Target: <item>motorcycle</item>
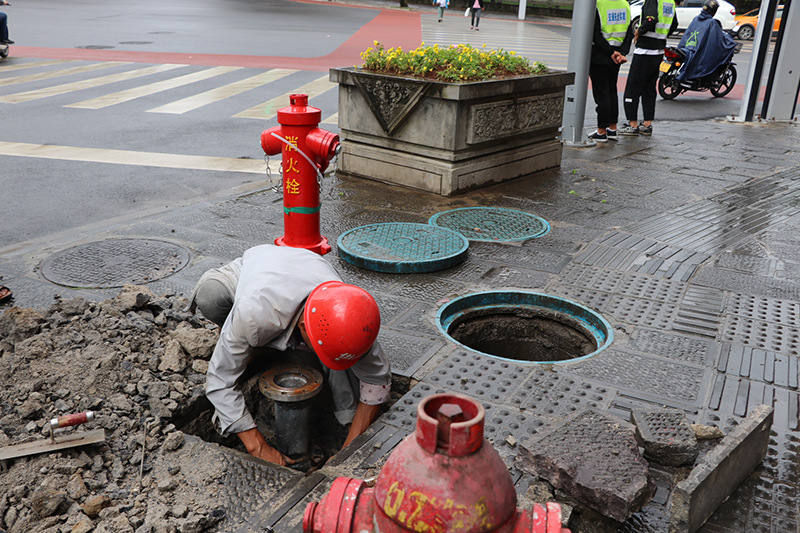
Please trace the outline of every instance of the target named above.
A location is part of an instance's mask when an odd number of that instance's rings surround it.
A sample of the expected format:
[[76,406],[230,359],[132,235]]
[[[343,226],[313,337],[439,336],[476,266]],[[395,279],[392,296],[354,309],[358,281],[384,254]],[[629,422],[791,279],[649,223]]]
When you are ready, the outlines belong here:
[[[678,81],[677,77],[681,68],[685,63],[686,55],[679,47],[670,46],[664,50],[664,59],[660,66],[659,78],[657,87],[659,95],[666,100],[672,100],[685,91],[710,91],[714,97],[725,97],[733,88],[737,79],[737,71],[734,62],[730,61],[720,66],[714,73],[697,79]],[[740,53],[743,43],[738,42],[734,50],[734,54]]]
[[4,59],[8,57],[10,49],[10,46],[5,44],[0,44],[0,58]]

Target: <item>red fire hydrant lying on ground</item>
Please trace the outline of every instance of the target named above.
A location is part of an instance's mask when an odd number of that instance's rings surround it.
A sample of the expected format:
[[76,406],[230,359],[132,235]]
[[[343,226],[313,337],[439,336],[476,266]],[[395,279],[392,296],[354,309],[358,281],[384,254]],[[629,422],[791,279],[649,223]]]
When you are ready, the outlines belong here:
[[332,250],[326,238],[320,235],[320,189],[322,176],[330,161],[336,155],[339,145],[339,136],[317,127],[321,119],[321,110],[308,105],[308,94],[292,94],[290,98],[290,106],[277,111],[278,126],[265,130],[261,136],[262,147],[266,155],[282,154],[284,209],[284,236],[275,240],[275,244],[308,249],[322,255]]
[[366,487],[366,481],[341,477],[334,481],[328,494],[319,502],[309,503],[304,515],[303,528],[304,533],[396,533],[411,531],[423,533],[571,533],[561,524],[561,507],[558,503],[536,504],[531,511],[516,508],[516,494],[511,476],[496,450],[484,438],[484,407],[470,397],[453,393],[435,395],[425,398],[418,406],[416,432],[406,438],[391,454],[381,471],[374,488]]

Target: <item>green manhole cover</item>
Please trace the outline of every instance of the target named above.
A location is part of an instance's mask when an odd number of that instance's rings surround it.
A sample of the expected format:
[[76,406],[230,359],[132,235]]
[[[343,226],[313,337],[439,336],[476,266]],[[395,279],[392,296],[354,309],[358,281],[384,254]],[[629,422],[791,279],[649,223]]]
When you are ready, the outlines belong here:
[[519,241],[543,236],[549,232],[550,226],[543,218],[521,211],[503,208],[472,207],[456,209],[439,213],[431,217],[429,221],[432,225],[456,231],[471,241]]

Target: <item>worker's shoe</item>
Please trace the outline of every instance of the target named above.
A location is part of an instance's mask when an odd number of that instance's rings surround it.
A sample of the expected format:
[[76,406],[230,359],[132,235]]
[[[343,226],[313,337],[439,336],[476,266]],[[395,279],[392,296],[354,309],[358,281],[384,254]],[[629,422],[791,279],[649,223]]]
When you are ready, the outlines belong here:
[[606,133],[608,140],[613,141],[618,141],[618,131],[616,130],[608,129],[607,128]]
[[594,132],[588,135],[588,138],[596,142],[604,143],[608,141],[608,137],[607,134],[602,134],[597,131]]
[[652,125],[650,126],[646,126],[642,125],[638,127],[640,135],[643,135],[648,136],[652,135]]
[[628,124],[623,124],[618,131],[619,135],[626,136],[635,136],[639,135],[639,127],[633,127]]

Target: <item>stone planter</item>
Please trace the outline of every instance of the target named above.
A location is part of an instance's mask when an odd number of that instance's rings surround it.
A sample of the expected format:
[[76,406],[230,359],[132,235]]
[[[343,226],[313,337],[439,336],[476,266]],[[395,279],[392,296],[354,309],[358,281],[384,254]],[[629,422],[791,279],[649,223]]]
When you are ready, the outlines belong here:
[[371,73],[351,67],[330,69],[330,80],[339,84],[339,122],[342,150],[338,164],[338,172],[344,175],[371,179],[448,196],[531,174],[561,164],[562,146],[558,136],[562,121],[565,87],[574,83],[574,74],[562,72],[482,82],[460,83],[433,82]]

